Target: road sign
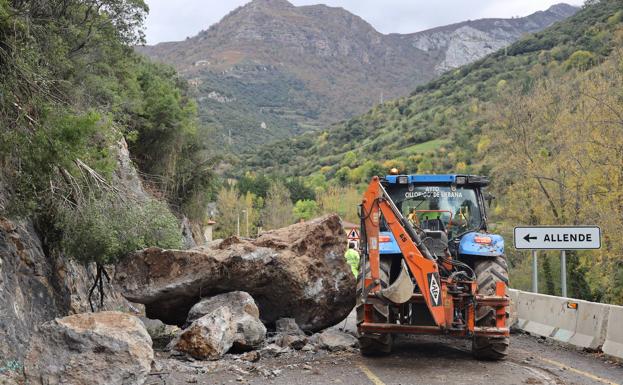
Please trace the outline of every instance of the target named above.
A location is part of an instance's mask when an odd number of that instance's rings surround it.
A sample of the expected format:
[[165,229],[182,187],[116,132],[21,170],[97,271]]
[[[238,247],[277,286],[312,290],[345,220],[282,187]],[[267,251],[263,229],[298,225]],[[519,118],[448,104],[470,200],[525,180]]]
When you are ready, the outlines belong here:
[[567,226],[559,227],[535,226],[533,227],[516,227],[514,230],[514,245],[516,249],[551,250],[570,250],[593,249],[599,249],[601,245],[600,240],[600,228],[595,226]]
[[352,240],[356,240],[360,239],[360,238],[359,234],[357,230],[353,228],[349,233],[348,235],[348,239]]

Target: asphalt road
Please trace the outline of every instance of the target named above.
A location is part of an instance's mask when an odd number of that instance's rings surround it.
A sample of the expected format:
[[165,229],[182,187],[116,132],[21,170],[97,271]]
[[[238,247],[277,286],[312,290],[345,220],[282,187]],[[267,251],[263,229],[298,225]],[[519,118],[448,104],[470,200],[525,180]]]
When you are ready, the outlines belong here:
[[363,357],[356,352],[326,353],[296,352],[274,358],[263,358],[255,364],[233,359],[208,363],[203,362],[181,363],[171,359],[162,359],[148,381],[149,385],[173,385],[193,383],[204,384],[260,384],[291,385],[324,384],[358,385],[459,384],[619,384],[623,385],[623,365],[611,361],[599,354],[580,351],[527,335],[512,335],[509,358],[501,362],[484,362],[473,359],[469,351],[470,345],[468,341],[443,337],[425,336],[411,336],[396,340],[394,352],[390,356],[378,358]]

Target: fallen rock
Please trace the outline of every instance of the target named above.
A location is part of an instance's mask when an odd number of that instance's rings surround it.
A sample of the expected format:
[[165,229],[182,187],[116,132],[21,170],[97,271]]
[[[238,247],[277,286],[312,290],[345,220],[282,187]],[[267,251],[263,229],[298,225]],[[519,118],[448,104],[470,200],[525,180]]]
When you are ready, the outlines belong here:
[[174,325],[167,325],[159,320],[155,320],[144,317],[139,317],[139,318],[145,327],[152,340],[154,349],[164,349],[175,337],[181,333],[181,329]]
[[273,323],[280,318],[287,317],[293,318],[304,331],[317,331],[333,325],[344,319],[353,307],[355,299],[355,280],[343,256],[345,251],[344,232],[338,215],[330,215],[265,233],[256,239],[250,240],[233,237],[202,247],[186,250],[165,250],[157,248],[149,248],[136,252],[117,267],[115,279],[125,297],[134,302],[145,304],[147,317],[159,319],[168,324],[183,325],[190,309],[203,296],[238,290],[248,292],[258,303],[261,319],[266,323]]
[[304,333],[293,318],[281,318],[276,321],[275,326],[277,334],[278,333],[296,335],[304,335]]
[[189,354],[196,359],[219,359],[233,347],[238,350],[249,350],[261,344],[265,337],[266,329],[258,317],[259,311],[252,298],[248,293],[237,291],[205,299],[195,305],[189,314],[190,326],[181,333],[176,339],[171,342],[171,348],[177,351]]
[[306,345],[308,340],[306,336],[302,335],[288,334],[280,334],[277,344],[282,347],[289,347],[296,350],[300,350]]
[[341,332],[334,330],[326,330],[319,335],[317,340],[320,348],[331,351],[337,351],[348,350],[352,348],[358,347],[358,342],[357,338],[350,334]]
[[263,348],[262,348],[260,352],[262,357],[276,357],[282,354],[287,353],[291,351],[291,349],[287,347],[282,347],[278,345],[273,343],[268,345]]
[[27,384],[40,385],[58,384],[69,385],[81,385],[85,384],[96,385],[126,385],[143,384],[148,376],[154,356],[150,336],[138,318],[121,312],[102,312],[79,314],[53,320],[42,325],[33,340],[25,362],[25,375]]
[[315,352],[316,350],[314,346],[314,345],[307,343],[301,350],[304,352]]
[[261,357],[260,353],[257,351],[251,351],[240,355],[239,358],[244,361],[252,362],[253,363],[259,361]]
[[233,292],[226,293],[203,299],[194,305],[189,311],[186,323],[190,324],[196,320],[210,313],[223,306],[230,307],[241,316],[248,315],[255,319],[259,318],[259,310],[253,298],[248,293],[241,291],[231,291]]
[[275,343],[282,347],[289,347],[296,350],[300,350],[307,344],[308,340],[304,332],[299,327],[293,318],[282,318],[277,320],[275,324],[277,334],[275,335],[273,339]]

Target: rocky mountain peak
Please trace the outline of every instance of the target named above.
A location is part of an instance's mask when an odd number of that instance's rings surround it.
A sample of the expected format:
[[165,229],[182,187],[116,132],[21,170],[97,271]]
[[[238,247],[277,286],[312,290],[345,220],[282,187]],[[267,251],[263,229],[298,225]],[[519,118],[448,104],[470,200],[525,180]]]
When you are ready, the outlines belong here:
[[285,0],[252,0],[248,5],[252,7],[258,7],[279,8],[290,8],[294,7],[289,1]]
[[578,7],[573,6],[566,3],[560,3],[553,5],[547,9],[547,11],[557,15],[564,18],[568,17],[572,15],[578,11]]

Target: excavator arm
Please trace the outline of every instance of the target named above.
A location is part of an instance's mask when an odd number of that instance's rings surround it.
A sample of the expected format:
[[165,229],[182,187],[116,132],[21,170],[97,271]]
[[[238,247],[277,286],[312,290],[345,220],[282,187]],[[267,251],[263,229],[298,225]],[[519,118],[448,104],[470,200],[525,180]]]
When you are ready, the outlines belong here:
[[378,293],[381,289],[379,278],[380,274],[379,236],[381,214],[395,238],[410,272],[414,279],[437,326],[444,328],[449,325],[443,305],[445,294],[441,287],[442,283],[440,279],[437,262],[433,260],[429,252],[418,235],[394,204],[382,185],[378,177],[374,177],[365,193],[361,208],[362,218],[362,225],[366,250],[371,271],[370,293]]

